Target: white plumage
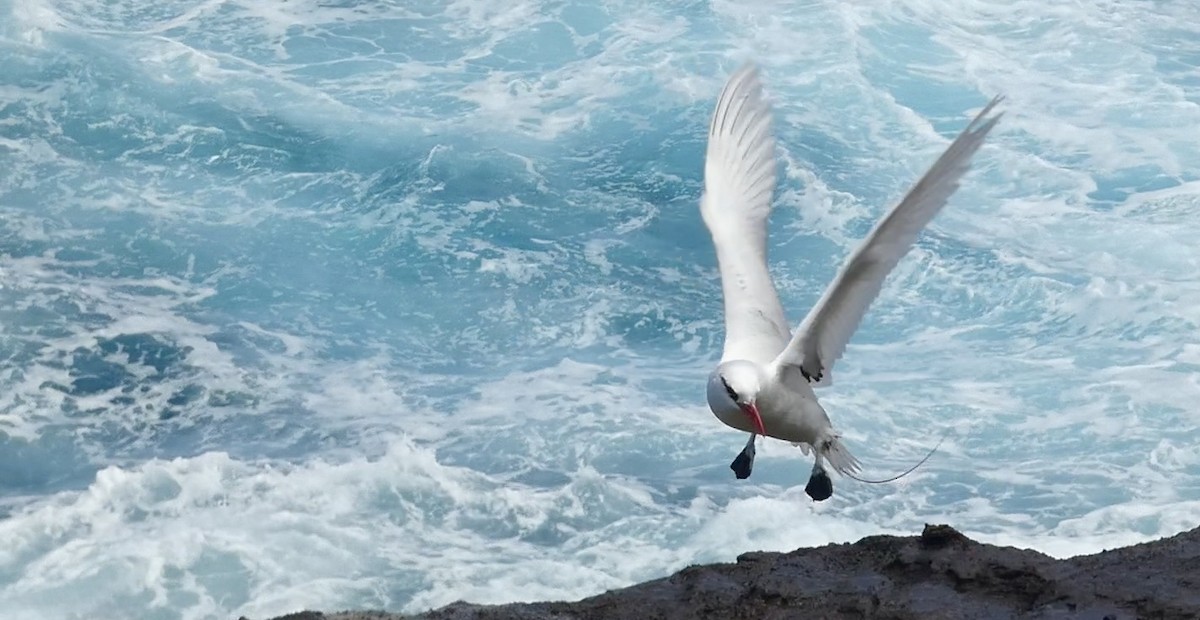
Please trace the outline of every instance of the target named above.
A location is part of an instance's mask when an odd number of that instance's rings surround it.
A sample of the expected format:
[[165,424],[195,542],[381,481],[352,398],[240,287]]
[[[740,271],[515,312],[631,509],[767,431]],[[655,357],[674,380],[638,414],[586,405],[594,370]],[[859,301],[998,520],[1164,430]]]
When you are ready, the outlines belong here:
[[946,204],[970,166],[971,159],[1002,115],[987,116],[1003,98],[997,96],[979,113],[897,205],[884,216],[851,255],[795,332],[791,333],[767,267],[766,230],[776,183],[776,161],[770,109],[764,98],[756,67],[747,63],[730,77],[719,98],[710,123],[700,213],[712,237],[720,269],[725,313],[725,343],[720,365],[708,378],[708,402],[714,414],[728,426],[752,433],[744,451],[731,466],[740,479],[750,475],[756,432],[814,448],[816,460],[809,489],[815,500],[825,499],[832,490],[822,464],[827,459],[835,470],[852,477],[859,467],[831,425],[811,388],[830,384],[833,368],[891,270],[907,253],[922,230]]

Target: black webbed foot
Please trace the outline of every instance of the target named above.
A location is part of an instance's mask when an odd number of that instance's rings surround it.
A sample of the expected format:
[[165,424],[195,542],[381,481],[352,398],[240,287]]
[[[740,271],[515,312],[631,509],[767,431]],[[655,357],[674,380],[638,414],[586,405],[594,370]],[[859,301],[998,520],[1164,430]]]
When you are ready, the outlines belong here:
[[810,383],[822,381],[821,380],[823,377],[823,373],[819,368],[814,374],[810,374],[802,365],[800,368],[802,376]]
[[833,490],[831,478],[823,468],[818,468],[813,471],[809,481],[805,488],[805,492],[815,501],[823,501],[832,496]]
[[753,454],[744,449],[734,460],[730,466],[734,473],[737,479],[746,479],[751,475],[754,457]]

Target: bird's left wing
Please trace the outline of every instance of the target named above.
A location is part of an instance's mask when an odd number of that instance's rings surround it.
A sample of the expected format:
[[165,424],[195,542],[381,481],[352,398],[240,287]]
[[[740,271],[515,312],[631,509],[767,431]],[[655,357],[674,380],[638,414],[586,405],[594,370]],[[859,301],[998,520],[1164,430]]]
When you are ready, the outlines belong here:
[[787,322],[767,267],[766,223],[770,214],[776,181],[775,143],[771,130],[771,112],[764,99],[756,67],[747,63],[730,77],[720,95],[710,123],[704,171],[704,191],[700,207],[703,220],[710,232],[717,256],[722,284],[725,315],[725,344],[722,360],[743,359],[762,364],[770,363],[787,343],[790,336]]
[[907,253],[924,227],[937,215],[958,188],[960,179],[970,168],[971,159],[1003,114],[986,117],[1004,97],[997,96],[979,113],[907,194],[875,227],[844,264],[834,280],[801,324],[785,349],[775,361],[775,365],[799,367],[809,381],[821,386],[829,384],[832,365],[840,357],[867,310],[880,291],[885,278]]

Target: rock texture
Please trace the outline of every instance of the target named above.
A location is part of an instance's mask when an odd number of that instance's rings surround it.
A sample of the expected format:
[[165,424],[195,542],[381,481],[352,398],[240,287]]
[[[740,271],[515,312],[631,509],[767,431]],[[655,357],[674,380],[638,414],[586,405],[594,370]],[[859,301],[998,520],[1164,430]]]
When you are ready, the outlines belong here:
[[946,620],[1023,618],[1103,620],[1164,619],[1200,620],[1200,528],[1161,540],[1060,561],[1035,551],[975,543],[948,525],[927,525],[919,537],[870,536],[852,544],[839,544],[784,553],[745,553],[735,563],[687,567],[672,576],[577,601],[482,606],[460,603],[413,616],[377,612],[297,613],[273,620],[458,620],[741,619],[768,620],[788,618]]

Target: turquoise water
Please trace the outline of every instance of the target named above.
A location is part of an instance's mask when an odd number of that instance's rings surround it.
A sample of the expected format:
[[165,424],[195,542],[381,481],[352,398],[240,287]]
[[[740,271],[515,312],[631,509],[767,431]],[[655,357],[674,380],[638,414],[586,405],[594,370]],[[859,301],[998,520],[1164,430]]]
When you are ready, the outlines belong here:
[[[0,0],[0,607],[10,619],[262,617],[306,608],[416,611],[462,599],[480,603],[580,597],[752,550],[818,545],[946,521],[980,539],[1069,556],[1173,534],[1200,524],[1200,217],[1200,8],[1189,2],[1115,2],[1061,7],[1027,2],[905,3],[459,1],[422,3]],[[762,445],[752,479],[737,482],[727,466],[745,441],[706,410],[702,386],[721,349],[721,310],[713,251],[697,210],[706,122],[725,77],[746,58],[758,62],[775,109],[782,161],[770,250],[783,304],[797,323],[853,246],[993,94],[1006,93],[1005,115],[960,191],[889,281],[820,397],[872,478],[902,471],[948,431],[942,450],[914,475],[887,487],[835,480],[835,498],[815,505],[802,493],[811,461],[783,441]]]

